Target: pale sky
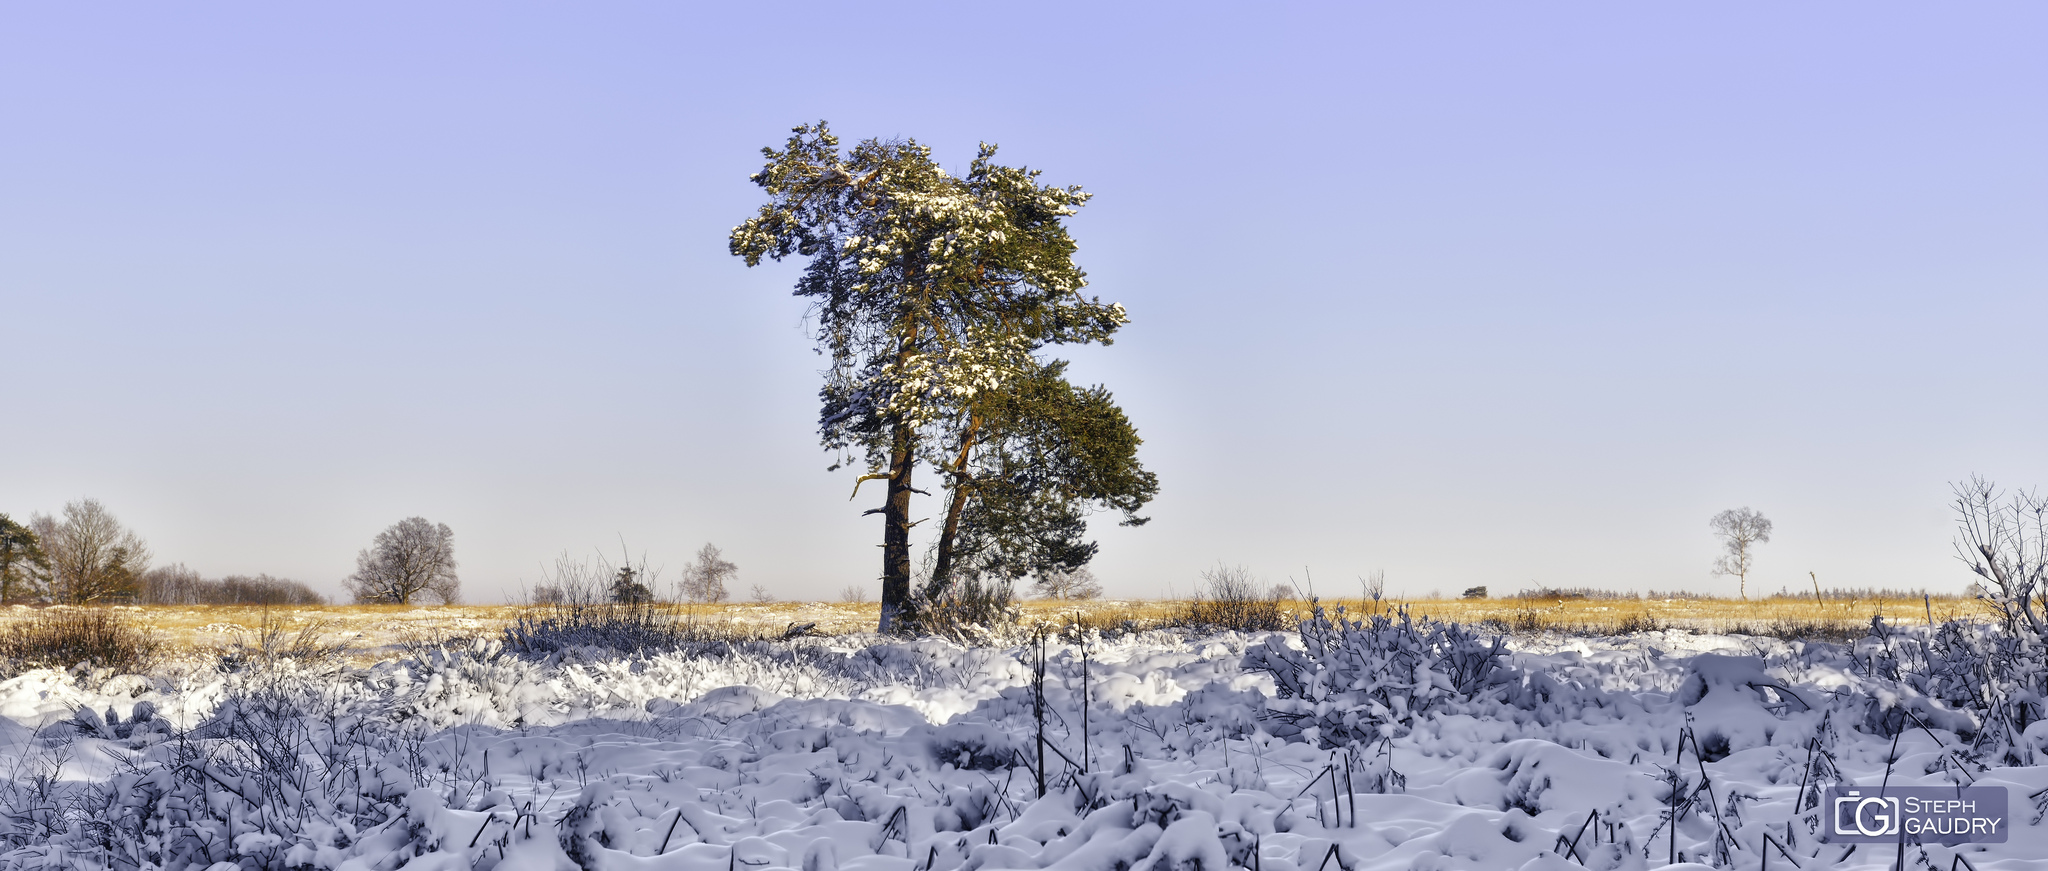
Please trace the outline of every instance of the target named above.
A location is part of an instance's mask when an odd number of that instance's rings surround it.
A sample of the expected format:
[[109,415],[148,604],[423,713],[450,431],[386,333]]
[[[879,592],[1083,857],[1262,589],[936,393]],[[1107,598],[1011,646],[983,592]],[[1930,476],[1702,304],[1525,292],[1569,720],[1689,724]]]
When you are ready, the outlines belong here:
[[628,547],[674,574],[707,540],[781,597],[823,598],[879,574],[879,490],[849,503],[854,471],[829,472],[815,433],[817,371],[790,265],[745,269],[724,235],[762,201],[747,177],[794,124],[827,118],[844,138],[914,136],[959,168],[979,141],[1097,197],[1072,223],[1095,294],[1127,305],[1133,321],[1113,347],[1073,354],[1076,379],[1109,385],[1139,428],[1162,491],[1140,530],[1100,517],[1097,572],[1114,596],[1181,594],[1219,560],[1348,594],[1374,568],[1407,594],[1537,585],[1734,592],[1734,580],[1711,577],[1713,512],[1747,504],[1777,522],[1751,589],[1823,585],[1959,590],[1970,576],[1951,556],[1947,484],[1977,471],[2011,485],[2048,485],[2048,361],[2048,8],[2036,3],[1572,4],[787,4],[0,4],[0,511],[21,517],[91,495],[173,561],[212,575],[271,572],[336,593],[358,550],[388,524],[415,514],[452,526],[469,599],[495,603],[560,553]]

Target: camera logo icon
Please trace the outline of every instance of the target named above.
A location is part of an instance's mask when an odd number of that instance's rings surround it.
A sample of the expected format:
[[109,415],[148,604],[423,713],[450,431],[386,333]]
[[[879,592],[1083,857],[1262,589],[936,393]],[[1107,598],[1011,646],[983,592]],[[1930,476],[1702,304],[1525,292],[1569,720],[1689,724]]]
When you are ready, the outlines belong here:
[[2006,843],[2012,820],[2008,812],[2009,792],[2006,787],[1951,786],[1862,786],[1843,784],[1827,787],[1822,803],[1826,817],[1819,833],[1822,840],[1834,843],[1934,843],[1952,845],[1964,843]]
[[1893,796],[1863,796],[1860,790],[1849,790],[1834,798],[1831,824],[1834,834],[1874,837],[1899,835],[1902,817],[1900,798]]

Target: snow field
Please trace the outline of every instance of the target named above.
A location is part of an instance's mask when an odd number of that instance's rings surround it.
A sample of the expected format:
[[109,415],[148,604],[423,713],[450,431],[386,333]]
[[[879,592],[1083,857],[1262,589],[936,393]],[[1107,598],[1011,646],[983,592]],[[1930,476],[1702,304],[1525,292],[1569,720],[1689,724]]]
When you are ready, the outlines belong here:
[[[1080,646],[1049,642],[1044,693],[1047,795],[1038,797],[1031,651],[854,637],[815,642],[722,646],[627,660],[591,651],[534,662],[479,645],[366,668],[112,677],[92,686],[48,670],[0,682],[0,809],[5,867],[432,869],[610,868],[841,871],[1113,871],[1660,868],[1673,856],[1673,806],[1678,859],[1713,867],[1772,867],[1891,868],[1897,849],[1821,844],[1812,794],[1835,782],[2009,787],[2015,827],[2007,844],[1908,847],[1907,862],[1948,868],[1958,851],[1977,869],[2043,868],[2048,842],[2040,826],[2048,727],[2033,722],[1996,754],[1984,751],[1985,724],[1883,668],[1877,650],[1674,633],[1603,639],[1522,638],[1496,650],[1489,639],[1452,637],[1435,647],[1392,625],[1378,633],[1193,637],[1157,633],[1089,643],[1085,681]],[[1887,711],[1913,710],[1925,724],[1887,730]]]

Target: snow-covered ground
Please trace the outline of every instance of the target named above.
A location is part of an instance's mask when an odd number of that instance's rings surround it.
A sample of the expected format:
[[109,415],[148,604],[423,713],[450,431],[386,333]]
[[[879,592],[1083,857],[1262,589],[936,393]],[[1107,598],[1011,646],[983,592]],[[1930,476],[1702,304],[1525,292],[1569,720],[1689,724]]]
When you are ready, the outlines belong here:
[[[2013,828],[2006,844],[1907,847],[1906,862],[1949,869],[1958,849],[1980,871],[2048,867],[2048,830],[2040,825],[2048,768],[2035,765],[2048,725],[2023,726],[1996,756],[1984,753],[1984,725],[1886,670],[1878,645],[1912,645],[1909,635],[1851,648],[1673,632],[1603,639],[1530,637],[1428,648],[1390,625],[1381,636],[1144,634],[1086,644],[1046,643],[1046,679],[1034,682],[1035,647],[965,647],[945,641],[847,637],[626,658],[594,653],[532,662],[483,645],[363,668],[279,668],[86,678],[41,670],[0,683],[0,813],[5,867],[425,869],[801,869],[805,871],[1135,871],[1660,868],[1672,858],[1719,867],[1799,867],[1890,869],[1898,848],[1821,843],[1815,790],[1839,783],[2002,786],[2010,789]],[[1888,727],[1894,710],[1916,711],[1910,728]],[[1041,798],[1037,720],[1046,739]]]

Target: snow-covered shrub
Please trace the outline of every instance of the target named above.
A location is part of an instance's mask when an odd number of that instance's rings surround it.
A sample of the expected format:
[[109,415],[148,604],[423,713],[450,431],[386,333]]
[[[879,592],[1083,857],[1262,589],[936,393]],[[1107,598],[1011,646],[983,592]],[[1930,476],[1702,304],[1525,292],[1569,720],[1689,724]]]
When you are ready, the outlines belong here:
[[1686,676],[1673,697],[1688,713],[1698,753],[1708,762],[1718,761],[1736,750],[1770,745],[1786,713],[1811,710],[1812,706],[1801,695],[1767,673],[1763,657],[1705,653],[1694,657],[1688,666]]
[[1925,726],[1952,730],[1971,741],[1967,753],[1974,761],[2009,765],[2036,765],[2038,750],[2022,737],[2030,725],[2048,717],[2048,642],[2019,623],[2014,629],[1953,619],[1930,631],[1898,629],[1874,617],[1869,632],[1849,649],[1849,665],[1888,690],[1868,699],[1864,728],[1884,736]]
[[996,770],[1010,767],[1023,749],[1023,743],[1011,734],[985,724],[969,723],[953,723],[931,729],[930,743],[932,758],[941,764],[952,764],[963,770]]
[[1012,584],[1006,580],[970,576],[963,578],[934,582],[917,591],[903,620],[902,627],[905,634],[938,636],[959,641],[977,640],[991,630],[1015,623],[1019,615]]
[[152,702],[144,701],[130,707],[130,715],[124,720],[114,706],[108,706],[102,714],[89,707],[80,708],[69,724],[82,735],[120,743],[132,747],[146,746],[158,738],[159,734],[170,734],[171,728],[157,716],[156,706]]
[[349,646],[345,641],[331,639],[327,633],[333,628],[329,621],[313,620],[293,631],[288,628],[284,619],[265,608],[253,637],[238,636],[233,644],[220,651],[216,666],[223,671],[238,671],[250,668],[275,668],[288,662],[332,670],[344,665]]
[[1326,749],[1379,741],[1407,730],[1416,717],[1448,700],[1465,699],[1505,681],[1503,638],[1485,638],[1460,624],[1414,620],[1405,608],[1350,621],[1340,607],[1334,616],[1314,602],[1311,616],[1299,624],[1299,648],[1283,635],[1270,635],[1246,651],[1242,668],[1271,674],[1277,694],[1266,713],[1272,735],[1320,742]]
[[0,808],[35,807],[37,814],[0,813],[0,837],[18,849],[8,857],[9,867],[83,866],[122,869],[203,869],[226,863],[263,868],[308,865],[313,854],[326,850],[331,867],[352,848],[380,833],[397,848],[418,840],[408,819],[408,799],[422,787],[455,796],[473,779],[458,767],[450,768],[424,747],[422,727],[364,715],[341,699],[276,684],[262,690],[231,695],[211,718],[192,730],[174,731],[161,724],[148,706],[138,705],[126,721],[82,711],[74,720],[86,737],[123,739],[136,752],[115,758],[116,769],[103,779],[42,784],[16,778],[0,784]]

